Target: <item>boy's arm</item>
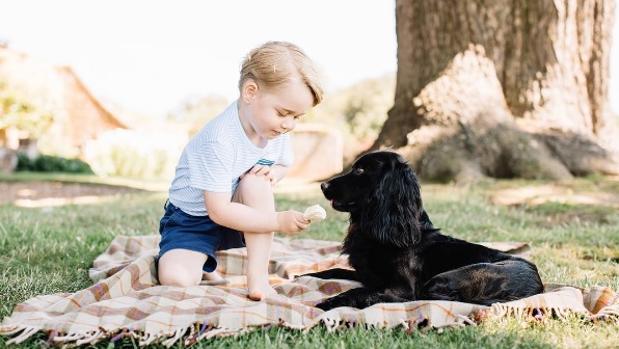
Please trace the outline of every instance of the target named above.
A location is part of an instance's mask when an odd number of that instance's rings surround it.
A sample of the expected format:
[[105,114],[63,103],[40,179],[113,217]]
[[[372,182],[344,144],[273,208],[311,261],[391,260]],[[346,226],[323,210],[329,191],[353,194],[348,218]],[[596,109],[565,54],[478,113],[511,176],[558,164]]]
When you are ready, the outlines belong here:
[[274,185],[282,179],[287,173],[289,168],[286,166],[278,164],[272,166],[260,165],[256,165],[240,177],[243,178],[246,174],[265,175],[269,179],[272,185]]
[[275,164],[274,166],[273,164],[271,171],[273,180],[273,184],[277,183],[278,182],[288,173],[289,169],[289,167],[283,165]]
[[244,232],[261,233],[270,233],[276,231],[287,233],[297,232],[306,228],[309,223],[304,217],[302,213],[294,211],[274,212],[269,212],[261,211],[240,203],[230,201],[230,193],[205,192],[205,203],[208,209],[208,215],[214,222],[220,225]]

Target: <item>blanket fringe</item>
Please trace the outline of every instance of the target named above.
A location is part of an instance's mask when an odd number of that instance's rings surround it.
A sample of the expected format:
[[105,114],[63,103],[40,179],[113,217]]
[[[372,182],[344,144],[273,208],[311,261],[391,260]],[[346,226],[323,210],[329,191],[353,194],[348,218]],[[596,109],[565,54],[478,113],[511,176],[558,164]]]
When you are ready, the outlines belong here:
[[594,315],[587,315],[567,308],[557,307],[544,307],[540,308],[526,307],[528,308],[510,306],[499,303],[491,305],[490,312],[490,316],[494,318],[503,318],[512,316],[520,320],[533,319],[538,320],[542,320],[548,317],[553,316],[561,320],[566,320],[575,315],[581,315],[590,321],[595,321],[602,320],[619,322],[619,304],[605,307],[598,313]]
[[461,323],[457,323],[457,324],[466,325],[476,326],[477,324],[472,319],[467,316],[459,314],[458,313],[456,317],[461,321],[462,321]]
[[424,316],[420,314],[417,318],[418,319],[407,319],[403,320],[398,324],[405,332],[409,334],[419,329],[422,325],[427,320]]
[[[327,317],[323,317],[319,320],[325,327],[329,333],[340,329],[351,328],[358,326],[361,326],[367,329],[382,328],[400,328],[409,333],[416,330],[430,326],[430,327],[439,328],[434,326],[429,322],[429,318],[424,317],[424,316],[420,314],[416,319],[404,319],[393,326],[389,326],[389,322],[369,322],[359,323],[355,321],[350,321],[339,318]],[[476,325],[475,321],[464,315],[456,315],[456,322],[452,325],[457,326]],[[302,329],[302,333],[306,333],[309,329]]]
[[[48,336],[48,342],[51,344],[55,343],[65,346],[79,346],[87,344],[94,344],[104,339],[108,338],[111,343],[126,337],[132,337],[138,339],[138,344],[140,347],[149,345],[158,342],[167,347],[171,347],[178,341],[184,338],[184,345],[191,345],[203,339],[207,339],[220,335],[224,335],[228,333],[237,334],[249,332],[249,329],[239,329],[233,330],[229,328],[222,328],[206,323],[196,323],[177,329],[170,334],[161,333],[143,332],[138,333],[127,329],[123,329],[113,334],[103,328],[82,333],[77,333],[59,334],[55,331],[51,331]],[[2,335],[17,335],[6,342],[8,344],[19,344],[25,341],[42,329],[40,327],[24,326],[13,326],[0,328]]]
[[18,344],[26,340],[35,334],[41,329],[40,327],[26,326],[20,326],[15,330],[9,331],[11,332],[6,332],[6,334],[15,334],[21,331],[22,331],[22,333],[6,342],[8,343],[6,344]]
[[93,333],[83,335],[82,338],[75,341],[75,344],[79,346],[79,345],[88,344],[94,344],[100,340],[100,339],[106,335],[106,331],[102,330],[99,330],[95,331],[91,332]]
[[[58,343],[71,346],[76,345],[94,344],[106,338],[113,342],[127,336],[137,338],[140,347],[159,343],[169,348],[182,339],[185,346],[192,345],[201,340],[228,334],[237,334],[250,332],[249,328],[239,329],[222,328],[212,324],[196,322],[168,333],[141,332],[122,329],[113,336],[103,328],[80,333],[58,334],[55,330],[48,334],[49,343]],[[565,308],[557,307],[540,307],[542,308],[513,306],[497,303],[490,307],[488,315],[493,318],[499,318],[514,317],[521,320],[542,320],[551,316],[564,320],[578,313]],[[0,328],[0,333],[4,335],[16,335],[6,343],[8,344],[20,344],[43,329],[32,326],[6,326]],[[596,315],[585,315],[584,318],[594,321],[608,320],[619,322],[619,303],[605,308]],[[329,333],[341,328],[357,326],[355,323],[336,317],[323,317],[319,320],[326,328]],[[403,320],[399,325],[408,332],[418,329],[425,319],[421,316],[417,319]],[[475,321],[465,315],[459,315],[457,325],[476,325]],[[381,323],[364,323],[368,327],[383,327]],[[305,332],[314,326],[304,329],[299,329]],[[282,322],[283,327],[291,328]]]
[[175,331],[173,336],[172,337],[161,342],[161,344],[167,347],[170,347],[181,338],[188,329],[190,327],[185,327]]
[[151,344],[155,341],[160,338],[159,336],[152,333],[144,333],[144,335],[138,337],[138,345],[141,346],[147,346]]
[[84,338],[89,336],[89,334],[93,332],[91,331],[84,333],[72,333],[60,336],[58,335],[53,338],[54,343],[55,342],[64,342],[64,343],[77,341]]
[[23,326],[0,326],[0,334],[3,335],[11,335],[21,331],[26,327]]
[[614,321],[619,323],[619,304],[615,304],[615,305],[605,307],[605,308],[596,314],[592,316],[592,320],[614,320]]
[[336,330],[340,325],[341,324],[341,320],[337,320],[332,318],[326,317],[325,317],[321,319],[321,320],[325,326],[328,332],[332,332]]
[[[233,331],[227,328],[215,328],[213,329],[208,331],[204,333],[197,337],[196,341],[198,341],[204,339],[209,339],[221,334],[228,333],[232,332]],[[246,329],[239,329],[238,332],[234,333],[235,335],[245,333],[249,331]]]
[[550,316],[554,316],[562,320],[567,320],[571,316],[582,313],[573,311],[567,308],[557,307],[528,307],[512,306],[500,303],[496,303],[491,305],[489,316],[496,319],[500,318],[513,317],[519,320],[532,320],[530,319],[541,320]]

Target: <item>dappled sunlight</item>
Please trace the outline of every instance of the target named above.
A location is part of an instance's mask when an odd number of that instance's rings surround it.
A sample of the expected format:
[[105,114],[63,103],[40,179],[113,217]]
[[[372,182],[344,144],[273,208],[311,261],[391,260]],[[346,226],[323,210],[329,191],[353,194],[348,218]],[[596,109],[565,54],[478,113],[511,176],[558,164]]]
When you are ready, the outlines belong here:
[[17,191],[17,196],[22,197],[30,197],[35,195],[38,193],[34,190],[25,188],[26,189],[21,189]]
[[548,185],[528,186],[499,190],[490,195],[490,201],[496,205],[511,206],[522,205],[535,206],[550,202],[566,204],[593,205],[597,205],[613,207],[619,207],[619,194],[613,193],[593,192],[585,191],[581,192],[571,188],[553,184]]
[[16,207],[32,208],[36,208],[53,207],[69,205],[100,204],[100,203],[113,201],[117,197],[113,196],[81,196],[77,197],[54,197],[38,199],[18,199],[12,202]]
[[125,194],[144,192],[143,190],[122,186],[81,183],[72,183],[48,181],[30,181],[18,182],[0,182],[0,191],[3,195],[0,198],[0,204],[10,203],[18,207],[32,208],[51,207],[70,205],[97,204],[114,200],[118,195]]
[[[0,182],[0,191],[4,194],[0,199],[0,204],[9,203],[17,207],[34,208],[54,207],[70,205],[84,205],[105,203],[117,199],[119,195],[149,191],[156,192],[164,192],[165,190],[161,183],[149,183],[143,182],[138,185],[137,181],[125,180],[118,178],[114,180],[108,180],[109,185],[46,181]],[[301,179],[286,178],[274,187],[274,191],[277,195],[294,194],[304,194],[321,197],[320,183]]]

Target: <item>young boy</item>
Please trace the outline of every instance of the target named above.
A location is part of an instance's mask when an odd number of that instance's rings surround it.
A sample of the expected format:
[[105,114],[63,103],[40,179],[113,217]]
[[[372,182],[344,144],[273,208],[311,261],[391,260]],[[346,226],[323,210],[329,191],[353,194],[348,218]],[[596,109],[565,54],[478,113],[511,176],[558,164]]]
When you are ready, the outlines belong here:
[[295,128],[297,119],[321,102],[323,93],[312,61],[295,45],[285,42],[268,42],[251,51],[243,62],[239,82],[240,98],[234,102],[220,115],[208,123],[186,146],[180,158],[165,207],[165,213],[160,222],[161,243],[158,264],[158,275],[161,285],[191,286],[200,283],[204,271],[207,279],[214,280],[222,279],[215,271],[217,264],[214,253],[218,250],[246,246],[248,259],[247,269],[248,297],[254,300],[260,300],[276,292],[268,283],[268,265],[274,230],[288,234],[298,233],[310,224],[301,213],[293,210],[276,212],[272,188],[286,173],[293,157],[288,132]]

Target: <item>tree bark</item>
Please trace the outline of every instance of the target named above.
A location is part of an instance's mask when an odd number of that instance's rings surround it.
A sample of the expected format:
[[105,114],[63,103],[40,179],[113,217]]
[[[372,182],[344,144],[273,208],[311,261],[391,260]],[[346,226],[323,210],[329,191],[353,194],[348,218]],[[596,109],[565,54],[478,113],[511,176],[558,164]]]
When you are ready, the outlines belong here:
[[609,58],[614,6],[614,0],[472,0],[468,1],[396,0],[396,20],[398,44],[398,69],[394,105],[372,149],[392,147],[405,154],[422,175],[434,179],[475,178],[481,176],[504,177],[563,178],[595,172],[619,173],[616,119],[610,112],[608,101]]

